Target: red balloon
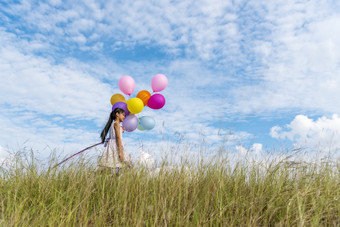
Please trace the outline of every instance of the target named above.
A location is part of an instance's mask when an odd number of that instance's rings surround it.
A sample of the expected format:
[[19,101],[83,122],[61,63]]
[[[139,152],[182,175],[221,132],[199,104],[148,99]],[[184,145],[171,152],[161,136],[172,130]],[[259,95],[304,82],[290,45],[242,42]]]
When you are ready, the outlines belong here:
[[152,109],[161,109],[165,104],[165,99],[163,95],[159,94],[155,94],[153,95],[149,98],[148,103],[147,105]]

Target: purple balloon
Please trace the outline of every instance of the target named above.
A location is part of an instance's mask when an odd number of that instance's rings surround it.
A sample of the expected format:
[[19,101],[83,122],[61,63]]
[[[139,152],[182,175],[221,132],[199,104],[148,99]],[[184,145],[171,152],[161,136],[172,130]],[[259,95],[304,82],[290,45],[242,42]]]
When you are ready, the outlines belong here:
[[165,104],[165,99],[163,95],[159,94],[155,94],[151,96],[148,101],[148,106],[152,109],[161,109]]
[[123,127],[124,127],[126,131],[131,132],[135,130],[137,128],[138,124],[138,118],[133,114],[131,114],[125,118],[123,122]]
[[124,110],[125,112],[125,116],[128,116],[130,113],[127,107],[127,104],[124,102],[117,102],[112,106],[112,110],[113,112],[115,108],[120,108]]

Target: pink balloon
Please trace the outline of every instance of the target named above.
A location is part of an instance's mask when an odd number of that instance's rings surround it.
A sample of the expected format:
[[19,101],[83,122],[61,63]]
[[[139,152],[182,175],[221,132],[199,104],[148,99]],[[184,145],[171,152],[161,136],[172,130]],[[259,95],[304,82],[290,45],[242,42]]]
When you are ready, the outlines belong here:
[[134,79],[130,76],[126,75],[126,76],[121,77],[119,81],[119,87],[121,91],[125,94],[129,95],[130,96],[133,92],[135,88],[135,83]]
[[161,109],[165,104],[165,99],[163,95],[159,94],[155,94],[151,96],[148,101],[148,106],[152,109]]
[[151,84],[153,92],[158,92],[163,90],[167,87],[168,81],[167,77],[165,75],[161,74],[159,74],[155,75],[152,79]]

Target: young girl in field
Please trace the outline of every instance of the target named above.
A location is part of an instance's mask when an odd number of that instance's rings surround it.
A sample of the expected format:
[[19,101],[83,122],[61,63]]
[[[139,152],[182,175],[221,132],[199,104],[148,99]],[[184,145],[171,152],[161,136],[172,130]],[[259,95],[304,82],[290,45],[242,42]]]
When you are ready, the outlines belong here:
[[[107,169],[111,169],[112,172],[119,173],[121,168],[126,165],[131,166],[131,159],[129,154],[125,153],[122,139],[122,135],[124,128],[120,126],[120,123],[124,121],[125,117],[125,112],[122,108],[117,108],[111,112],[110,117],[105,127],[101,133],[101,139],[103,143],[105,142],[105,149],[102,156],[99,158],[99,162],[98,164],[101,170]],[[106,142],[105,139],[108,132],[109,132],[109,137]]]

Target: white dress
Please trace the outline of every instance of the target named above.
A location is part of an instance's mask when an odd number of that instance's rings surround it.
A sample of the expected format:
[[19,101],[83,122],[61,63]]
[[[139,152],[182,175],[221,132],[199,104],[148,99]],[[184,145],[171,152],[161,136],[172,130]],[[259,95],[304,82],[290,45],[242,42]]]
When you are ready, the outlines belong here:
[[[109,133],[109,139],[107,143],[105,141],[106,146],[104,151],[102,155],[99,159],[98,165],[101,167],[114,168],[119,168],[123,167],[124,164],[120,161],[119,154],[119,150],[117,146],[115,133],[114,126],[114,124],[117,122],[113,122],[110,128]],[[124,156],[125,161],[130,162],[131,160],[130,155],[125,152],[124,146],[122,143]],[[122,133],[123,129],[121,127],[120,132],[120,136],[122,139]]]

